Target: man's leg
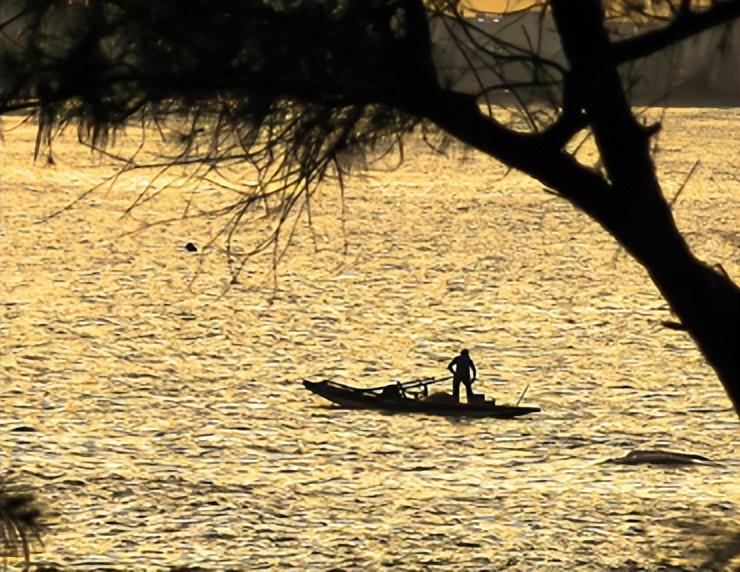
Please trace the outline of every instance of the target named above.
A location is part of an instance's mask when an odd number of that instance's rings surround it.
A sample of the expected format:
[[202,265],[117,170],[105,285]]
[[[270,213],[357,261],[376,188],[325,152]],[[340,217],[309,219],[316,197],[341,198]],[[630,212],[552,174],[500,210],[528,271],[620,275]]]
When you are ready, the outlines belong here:
[[455,402],[459,402],[459,398],[460,380],[454,378],[453,383],[453,398]]
[[472,382],[469,381],[465,383],[467,402],[471,404],[474,400],[473,396],[474,394],[472,388]]

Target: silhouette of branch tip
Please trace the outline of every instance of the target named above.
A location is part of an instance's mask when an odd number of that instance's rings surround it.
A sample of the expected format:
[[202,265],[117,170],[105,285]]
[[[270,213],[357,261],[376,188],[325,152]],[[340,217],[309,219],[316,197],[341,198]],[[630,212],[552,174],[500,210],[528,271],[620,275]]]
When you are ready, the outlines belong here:
[[687,186],[688,182],[700,164],[700,160],[696,160],[693,165],[683,182],[681,186],[672,199],[669,204],[670,207],[673,208],[673,206],[676,202],[681,194]]
[[669,329],[680,331],[687,331],[687,329],[684,325],[679,322],[674,321],[670,320],[662,320],[661,325]]
[[729,274],[721,263],[717,263],[713,265],[713,268],[720,273],[727,279],[731,279]]
[[659,121],[648,125],[644,125],[643,128],[648,137],[651,137],[661,131],[662,127],[662,123]]
[[567,106],[556,122],[551,125],[538,136],[548,145],[552,146],[556,149],[560,149],[565,147],[577,133],[588,126],[588,117],[581,108],[569,106]]
[[720,2],[713,2],[710,7],[699,11],[692,10],[690,2],[682,2],[681,8],[676,11],[673,20],[669,25],[613,43],[611,47],[612,58],[615,63],[623,63],[645,57],[700,33],[710,28],[731,22],[740,17],[740,0],[724,0]]

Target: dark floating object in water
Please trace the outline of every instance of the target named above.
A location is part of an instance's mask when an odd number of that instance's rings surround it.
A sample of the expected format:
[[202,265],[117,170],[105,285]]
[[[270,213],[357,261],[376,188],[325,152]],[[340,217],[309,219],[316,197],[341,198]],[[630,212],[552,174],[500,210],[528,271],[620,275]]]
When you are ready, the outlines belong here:
[[22,426],[16,426],[9,430],[12,432],[36,432],[36,429],[32,427],[28,426],[20,425]]
[[611,463],[631,465],[644,464],[671,465],[710,464],[716,465],[717,463],[701,455],[682,453],[655,449],[657,450],[633,450],[624,457],[608,459],[604,463]]
[[190,242],[188,242],[185,247],[185,249],[189,252],[197,252],[197,247],[194,243]]
[[404,391],[404,386],[400,384],[390,384],[382,388],[362,389],[327,380],[316,382],[304,380],[303,384],[306,389],[344,408],[363,409],[371,409],[397,413],[418,413],[422,414],[467,417],[485,417],[506,419],[541,411],[539,408],[498,405],[493,401],[481,399],[472,403],[457,403],[449,399],[437,400],[435,395],[424,397],[419,395],[411,396]]

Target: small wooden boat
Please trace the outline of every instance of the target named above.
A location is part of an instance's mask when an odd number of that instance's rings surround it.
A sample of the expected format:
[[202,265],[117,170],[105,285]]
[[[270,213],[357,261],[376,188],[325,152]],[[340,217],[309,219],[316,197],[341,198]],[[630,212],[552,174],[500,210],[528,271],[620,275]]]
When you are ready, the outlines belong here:
[[[363,409],[371,409],[399,413],[417,413],[435,415],[477,417],[488,417],[504,419],[516,417],[541,411],[536,407],[527,407],[498,405],[492,400],[481,400],[470,404],[447,401],[436,401],[431,397],[420,394],[410,394],[405,391],[410,386],[402,384],[392,384],[377,388],[366,389],[358,388],[327,380],[315,382],[304,379],[304,388],[344,408]],[[415,386],[427,386],[417,382]]]

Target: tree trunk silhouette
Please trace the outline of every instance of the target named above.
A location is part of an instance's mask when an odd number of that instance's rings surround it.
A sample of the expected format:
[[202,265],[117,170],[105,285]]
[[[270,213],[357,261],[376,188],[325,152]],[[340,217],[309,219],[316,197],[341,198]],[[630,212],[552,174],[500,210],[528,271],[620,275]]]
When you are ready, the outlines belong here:
[[651,278],[718,375],[735,407],[740,413],[740,289],[726,276],[712,269],[693,255],[677,228],[668,205],[662,194],[649,149],[650,131],[636,121],[621,86],[616,63],[610,59],[610,44],[604,26],[599,3],[567,0],[552,0],[552,9],[562,40],[565,53],[571,63],[575,80],[583,88],[578,90],[578,98],[589,119],[606,173],[612,183],[614,204],[602,224],[648,272]]

